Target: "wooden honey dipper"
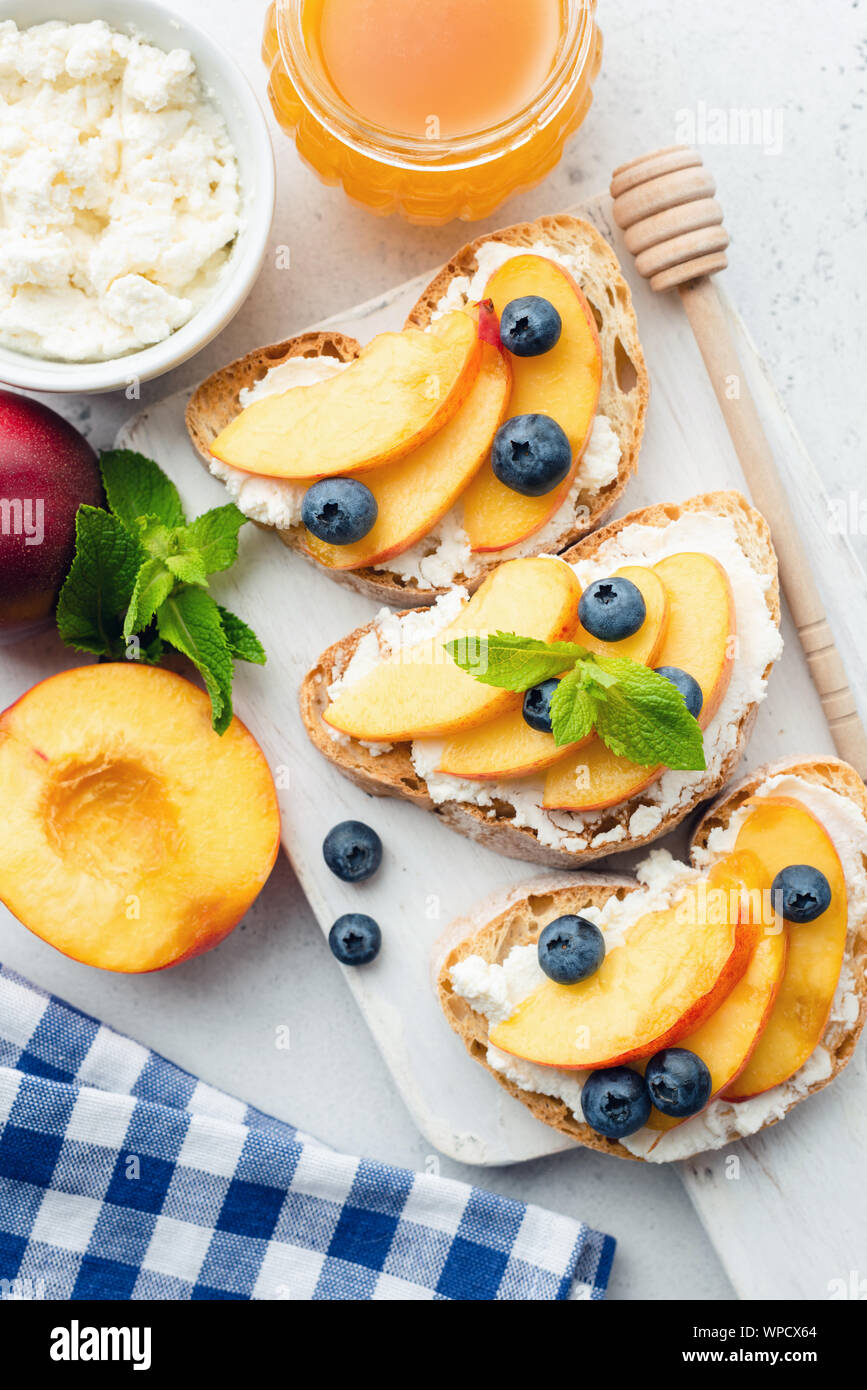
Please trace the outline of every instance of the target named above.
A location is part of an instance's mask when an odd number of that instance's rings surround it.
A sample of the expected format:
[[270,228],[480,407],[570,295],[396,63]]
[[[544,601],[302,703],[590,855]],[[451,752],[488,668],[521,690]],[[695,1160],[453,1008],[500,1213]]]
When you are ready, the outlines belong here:
[[[752,498],[770,526],[778,558],[781,582],[837,752],[867,781],[867,737],[786,494],[741,367],[722,304],[710,277],[726,267],[728,240],[712,177],[704,168],[700,152],[676,145],[621,165],[614,173],[610,186],[615,222],[624,231],[626,247],[635,257],[636,268],[655,292],[677,288],[706,366]],[[726,388],[734,378],[740,387],[736,398],[731,398]]]

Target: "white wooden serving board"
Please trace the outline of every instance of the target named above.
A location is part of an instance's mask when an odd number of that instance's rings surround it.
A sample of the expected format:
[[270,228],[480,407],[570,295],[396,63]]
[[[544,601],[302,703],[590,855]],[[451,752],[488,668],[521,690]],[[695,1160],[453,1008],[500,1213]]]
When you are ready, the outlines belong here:
[[[256,527],[242,530],[240,563],[219,581],[218,597],[253,624],[269,654],[266,668],[238,665],[235,707],[263,746],[280,786],[284,846],[324,932],[346,910],[364,910],[380,920],[386,944],[379,960],[364,970],[347,972],[351,987],[407,1105],[430,1144],[461,1162],[485,1165],[517,1163],[570,1147],[561,1137],[539,1124],[471,1061],[442,1018],[428,979],[431,946],[447,923],[494,889],[539,874],[456,835],[427,814],[403,803],[367,797],[320,757],[305,736],[296,705],[299,682],[322,649],[371,617],[375,605],[332,581]],[[856,1263],[846,1240],[867,1222],[861,1163],[867,1144],[867,1085],[862,1051],[842,1079],[776,1129],[724,1152],[680,1164],[684,1182],[741,1296],[816,1297],[815,1269],[845,1278]],[[709,382],[677,297],[655,297],[638,277],[630,276],[652,383],[652,398],[639,472],[621,505],[621,512],[657,501],[677,501],[704,490],[745,486]],[[732,310],[733,327],[742,360],[804,532],[853,687],[866,694],[867,580],[845,539],[828,530],[822,486],[766,376],[744,327]],[[784,618],[787,651],[773,679],[743,767],[790,754],[831,752],[831,741],[787,614]],[[175,480],[191,516],[224,500],[223,488],[204,471],[187,439],[183,418],[187,395],[181,392],[142,412],[124,428],[118,442],[155,458]],[[321,842],[333,823],[352,816],[376,826],[387,850],[383,868],[373,881],[353,888],[334,879],[322,862]],[[347,331],[365,341],[382,329],[398,327],[428,278],[422,277],[319,325]],[[47,672],[39,644],[20,643],[5,652],[0,679],[0,708]],[[578,208],[616,245],[629,275],[629,261],[610,216],[607,196]],[[762,1261],[751,1256],[751,1234],[764,1231]],[[635,860],[628,855],[606,861],[621,869]],[[668,838],[675,852],[684,844],[683,832]]]

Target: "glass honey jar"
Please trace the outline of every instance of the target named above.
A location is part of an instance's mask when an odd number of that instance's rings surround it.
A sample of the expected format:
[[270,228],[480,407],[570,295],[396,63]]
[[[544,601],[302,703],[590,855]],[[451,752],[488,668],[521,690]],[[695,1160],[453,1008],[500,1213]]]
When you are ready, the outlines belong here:
[[273,0],[267,12],[263,54],[269,73],[269,96],[278,122],[294,138],[301,158],[328,184],[341,185],[352,200],[380,214],[398,212],[414,222],[438,225],[457,217],[469,220],[487,217],[509,196],[540,181],[560,160],[566,141],[586,117],[601,60],[602,38],[595,21],[595,0]]

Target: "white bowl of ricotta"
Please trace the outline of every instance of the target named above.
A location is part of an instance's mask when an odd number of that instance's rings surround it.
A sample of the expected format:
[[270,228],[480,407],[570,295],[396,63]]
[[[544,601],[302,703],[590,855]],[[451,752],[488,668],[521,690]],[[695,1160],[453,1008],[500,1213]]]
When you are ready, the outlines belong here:
[[4,208],[0,222],[0,382],[30,391],[88,393],[124,389],[162,374],[194,355],[222,330],[241,306],[256,280],[268,244],[275,199],[274,158],[264,114],[244,74],[209,36],[153,0],[0,0],[0,181]]

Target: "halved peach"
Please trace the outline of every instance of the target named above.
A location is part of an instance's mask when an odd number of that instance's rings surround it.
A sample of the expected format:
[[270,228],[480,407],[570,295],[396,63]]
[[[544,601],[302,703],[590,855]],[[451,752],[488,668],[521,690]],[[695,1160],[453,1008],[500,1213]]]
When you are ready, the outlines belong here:
[[429,333],[413,329],[378,335],[344,371],[312,386],[298,387],[258,400],[242,411],[215,439],[210,450],[218,459],[245,472],[286,479],[306,479],[358,473],[390,463],[419,447],[447,424],[466,398],[478,372],[481,358],[481,343],[475,316],[458,310],[437,319]]
[[435,637],[401,649],[337,695],[322,716],[329,725],[357,739],[392,742],[434,737],[477,725],[521,704],[522,695],[483,684],[456,665],[444,649],[448,640],[466,639],[468,657],[484,670],[486,635],[502,630],[548,641],[560,641],[573,629],[580,588],[571,567],[553,558],[526,558],[504,563],[487,578],[451,625]]
[[732,881],[729,870],[715,866],[706,880],[688,885],[671,908],[647,914],[629,927],[624,943],[610,951],[593,977],[574,985],[560,985],[547,978],[508,1018],[491,1029],[490,1040],[496,1048],[538,1065],[572,1069],[593,1069],[644,1058],[694,1032],[716,1011],[744,974],[756,944],[758,931],[739,894],[725,890],[711,912],[707,910],[708,897],[700,889],[715,889]]
[[[762,880],[764,876],[759,861],[753,857],[757,870],[749,883],[750,909],[761,930],[746,972],[720,1006],[702,1026],[679,1042],[678,1046],[696,1053],[707,1065],[711,1075],[711,1092],[708,1103],[731,1087],[748,1063],[758,1044],[772,1011],[785,970],[789,936],[762,918]],[[653,1108],[648,1124],[650,1128],[666,1131],[684,1121],[664,1114]]]
[[359,542],[342,546],[331,545],[306,532],[305,543],[310,554],[323,564],[336,570],[353,569],[380,564],[402,553],[434,528],[488,457],[496,431],[505,416],[511,388],[511,370],[506,353],[500,349],[483,342],[480,370],[466,400],[443,428],[419,448],[394,463],[366,474],[363,480],[376,499],[379,514],[371,531]]
[[238,923],[268,878],[279,848],[280,821],[274,783],[260,748],[237,717],[221,738],[211,729],[209,700],[199,688],[169,670],[130,663],[87,665],[49,678],[26,693],[0,717],[0,802],[5,830],[0,840],[0,898],[28,929],[72,959],[108,970],[131,973],[163,969],[216,946]]
[[505,549],[527,538],[544,525],[565,500],[593,427],[602,378],[602,358],[594,314],[580,288],[566,270],[547,258],[529,254],[512,257],[493,274],[484,291],[499,316],[511,301],[532,294],[548,299],[559,312],[563,324],[560,339],[551,350],[536,357],[513,359],[513,387],[508,417],[537,413],[552,417],[566,433],[572,447],[573,466],[566,480],[542,497],[524,497],[497,480],[490,462],[479,471],[464,497],[464,526],[474,551],[487,552]]
[[[438,771],[470,780],[496,779],[525,776],[544,769],[591,743],[593,735],[573,744],[557,747],[552,734],[531,729],[519,709],[504,714],[492,721],[452,737],[445,745]],[[646,606],[645,622],[636,634],[618,643],[605,643],[589,634],[579,622],[570,639],[599,654],[623,655],[642,663],[652,662],[664,639],[668,610],[666,588],[652,570],[628,565],[617,571],[618,576],[630,579],[641,590]]]
[[845,876],[835,847],[825,828],[798,801],[780,796],[751,800],[751,811],[738,833],[736,849],[752,851],[762,863],[765,890],[769,890],[777,872],[791,864],[809,864],[824,873],[832,892],[831,902],[826,912],[810,923],[787,924],[788,958],[775,1004],[756,1047],[744,1070],[726,1090],[726,1099],[741,1102],[788,1080],[807,1060],[823,1036],[841,971],[847,932],[848,908]]
[[[698,722],[703,729],[707,727],[719,707],[730,681],[737,616],[726,570],[712,557],[705,554],[685,552],[673,555],[655,564],[654,571],[663,583],[668,596],[668,619],[663,645],[648,664],[679,667],[692,675],[701,687],[704,699]],[[664,767],[639,765],[610,751],[599,739],[593,745],[556,763],[546,778],[543,805],[548,809],[591,811],[617,805],[642,792],[662,775]]]

